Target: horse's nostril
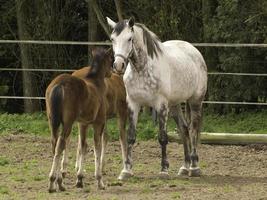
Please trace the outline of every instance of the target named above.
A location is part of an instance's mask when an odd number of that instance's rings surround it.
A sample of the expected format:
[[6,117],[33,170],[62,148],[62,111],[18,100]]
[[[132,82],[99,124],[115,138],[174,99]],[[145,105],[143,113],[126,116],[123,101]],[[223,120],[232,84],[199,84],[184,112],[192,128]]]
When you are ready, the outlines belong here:
[[125,63],[122,63],[122,71],[124,69],[125,65]]

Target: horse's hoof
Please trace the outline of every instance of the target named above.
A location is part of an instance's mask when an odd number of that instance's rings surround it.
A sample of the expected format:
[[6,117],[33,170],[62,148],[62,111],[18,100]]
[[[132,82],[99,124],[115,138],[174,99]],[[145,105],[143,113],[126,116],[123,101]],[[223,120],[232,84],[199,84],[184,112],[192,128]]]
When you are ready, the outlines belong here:
[[81,181],[77,181],[75,186],[78,188],[83,188],[83,182]]
[[52,188],[53,189],[49,188],[48,192],[51,193],[55,193],[56,191],[56,189]]
[[185,176],[189,175],[189,171],[186,167],[182,166],[179,170],[178,175],[181,176]]
[[163,171],[159,172],[160,179],[161,178],[169,178],[169,174],[168,171]]
[[197,168],[190,168],[189,171],[189,176],[192,177],[200,177],[201,173],[201,171],[199,167],[195,167]]
[[128,171],[122,171],[118,178],[118,180],[125,180],[133,176],[133,173]]

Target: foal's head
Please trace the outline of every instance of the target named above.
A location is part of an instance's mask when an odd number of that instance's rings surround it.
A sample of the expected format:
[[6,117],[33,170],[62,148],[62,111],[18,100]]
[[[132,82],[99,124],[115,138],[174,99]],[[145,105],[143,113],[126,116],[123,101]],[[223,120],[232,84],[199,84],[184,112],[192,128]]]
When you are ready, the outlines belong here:
[[112,73],[112,61],[113,63],[112,54],[112,50],[111,48],[107,50],[101,47],[97,47],[92,50],[92,60],[91,67],[90,71],[87,76],[88,78],[95,77],[103,78],[106,77],[110,77]]
[[133,17],[128,20],[124,20],[117,23],[116,23],[109,18],[107,17],[108,24],[113,28],[113,31],[110,38],[112,42],[115,60],[114,63],[114,70],[118,73],[124,73],[125,70],[127,66],[128,59],[131,54],[133,50],[133,40],[134,32],[133,27],[135,23]]

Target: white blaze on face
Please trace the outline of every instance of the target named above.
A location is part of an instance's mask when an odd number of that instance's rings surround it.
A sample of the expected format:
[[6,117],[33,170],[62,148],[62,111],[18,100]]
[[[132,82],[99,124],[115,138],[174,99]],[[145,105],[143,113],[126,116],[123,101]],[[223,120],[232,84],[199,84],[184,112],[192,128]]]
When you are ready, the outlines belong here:
[[112,19],[107,18],[107,20],[110,26],[114,29],[112,33],[110,38],[111,38],[114,54],[115,58],[114,65],[114,69],[119,73],[124,73],[126,69],[126,63],[129,56],[131,52],[133,47],[132,43],[133,35],[132,27],[129,26],[129,21],[127,22],[123,21],[116,24],[116,23],[111,20]]
[[124,73],[124,72],[126,68],[126,60],[132,50],[132,32],[131,30],[127,25],[122,32],[118,35],[115,31],[111,36],[113,45],[113,49],[115,57],[114,66],[116,71],[121,72],[119,73]]

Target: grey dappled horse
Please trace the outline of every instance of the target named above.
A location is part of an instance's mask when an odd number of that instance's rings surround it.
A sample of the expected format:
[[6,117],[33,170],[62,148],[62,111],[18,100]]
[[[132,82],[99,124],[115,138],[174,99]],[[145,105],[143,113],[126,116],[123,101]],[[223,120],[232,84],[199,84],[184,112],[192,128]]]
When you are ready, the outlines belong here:
[[[161,146],[162,156],[161,164],[162,168],[160,173],[168,175],[169,164],[167,159],[166,148],[168,141],[166,126],[170,106],[176,109],[172,111],[176,124],[180,130],[183,141],[184,149],[184,163],[179,171],[179,175],[200,176],[200,170],[198,163],[197,145],[200,132],[202,113],[202,104],[207,88],[207,68],[204,60],[200,52],[188,42],[177,40],[168,41],[161,43],[155,34],[148,29],[145,25],[134,22],[133,18],[116,23],[107,17],[108,24],[114,29],[110,38],[112,42],[114,54],[114,70],[120,74],[124,74],[123,77],[126,89],[129,112],[128,146],[126,164],[118,179],[123,179],[132,176],[132,149],[136,139],[136,127],[140,107],[144,105],[154,107],[159,115],[159,132],[158,139]],[[180,104],[185,101],[188,106],[190,115],[189,120],[185,120]]]

